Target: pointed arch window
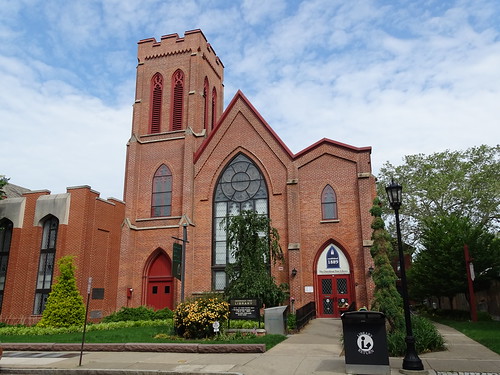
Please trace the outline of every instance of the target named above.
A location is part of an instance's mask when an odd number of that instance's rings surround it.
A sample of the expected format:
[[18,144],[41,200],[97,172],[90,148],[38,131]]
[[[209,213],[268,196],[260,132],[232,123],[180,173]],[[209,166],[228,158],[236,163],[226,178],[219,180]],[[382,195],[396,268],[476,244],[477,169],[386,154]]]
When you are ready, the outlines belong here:
[[1,313],[7,273],[8,263],[11,243],[13,227],[13,224],[10,220],[4,219],[0,221],[0,313]]
[[184,73],[179,69],[173,74],[172,79],[172,111],[171,126],[171,130],[181,130],[182,128],[183,109],[184,91]]
[[223,290],[226,286],[228,281],[225,270],[226,264],[235,262],[227,248],[227,236],[226,229],[221,224],[227,216],[235,216],[246,210],[252,210],[263,215],[268,215],[268,190],[263,176],[259,169],[249,158],[242,154],[238,154],[225,168],[218,180],[214,195],[213,222],[213,242],[212,265],[212,284],[214,290]]
[[212,115],[211,122],[211,128],[213,129],[216,124],[216,119],[217,119],[216,115],[217,115],[216,111],[217,107],[217,92],[215,88],[215,86],[212,91],[212,106],[211,110]]
[[323,220],[333,220],[338,218],[337,213],[337,200],[335,192],[333,188],[329,184],[323,189],[321,197],[322,217]]
[[51,290],[52,281],[55,261],[56,246],[59,222],[57,218],[53,216],[49,216],[45,220],[43,224],[42,238],[39,262],[36,288],[35,293],[35,300],[33,313],[36,315],[40,315],[44,311],[48,296]]
[[203,128],[207,130],[208,125],[208,121],[209,97],[209,84],[208,79],[206,76],[204,82],[203,95],[204,105],[203,112],[204,110]]
[[161,115],[162,109],[163,87],[163,78],[160,73],[156,73],[153,77],[151,83],[151,106],[150,129],[150,133],[159,133],[161,130]]
[[152,196],[151,215],[153,217],[160,217],[171,216],[172,187],[172,175],[170,170],[167,166],[163,164],[157,170],[154,175],[153,180]]

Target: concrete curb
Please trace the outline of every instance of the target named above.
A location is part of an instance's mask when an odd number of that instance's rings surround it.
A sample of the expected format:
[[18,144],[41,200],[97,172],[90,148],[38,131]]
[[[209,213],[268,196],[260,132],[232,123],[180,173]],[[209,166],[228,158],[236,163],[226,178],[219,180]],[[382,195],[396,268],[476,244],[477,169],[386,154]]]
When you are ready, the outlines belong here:
[[48,369],[50,368],[42,369],[33,369],[11,368],[6,368],[2,367],[1,373],[7,375],[64,375],[68,374],[87,375],[166,375],[245,375],[239,372],[211,372],[207,373],[199,372],[183,372],[173,371],[151,370],[144,370],[108,369]]
[[[162,343],[155,344],[143,343],[136,343],[98,344],[88,343],[83,346],[83,351],[90,352],[158,352],[181,353],[263,353],[266,351],[265,344],[200,344],[194,343],[190,344]],[[4,351],[81,351],[81,344],[42,343],[2,343],[2,347]]]

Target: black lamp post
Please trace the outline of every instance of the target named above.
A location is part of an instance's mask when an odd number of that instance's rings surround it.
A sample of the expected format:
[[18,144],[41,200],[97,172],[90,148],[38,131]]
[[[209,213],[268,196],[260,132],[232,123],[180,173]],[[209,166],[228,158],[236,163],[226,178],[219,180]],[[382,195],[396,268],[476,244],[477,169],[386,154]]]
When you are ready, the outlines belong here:
[[424,369],[422,362],[418,356],[415,347],[415,339],[412,330],[409,303],[404,257],[402,245],[400,225],[399,214],[399,208],[401,207],[402,197],[402,186],[396,183],[392,180],[390,185],[386,187],[386,190],[390,206],[395,212],[396,225],[399,256],[402,294],[406,328],[406,353],[403,362],[403,369],[416,371]]

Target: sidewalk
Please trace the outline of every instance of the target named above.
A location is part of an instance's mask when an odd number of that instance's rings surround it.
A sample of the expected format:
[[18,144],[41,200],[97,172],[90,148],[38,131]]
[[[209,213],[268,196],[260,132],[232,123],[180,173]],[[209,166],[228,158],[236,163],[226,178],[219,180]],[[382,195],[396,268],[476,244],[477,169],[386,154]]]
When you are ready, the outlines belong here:
[[[341,320],[329,319],[314,319],[299,334],[295,334],[265,353],[232,354],[168,353],[134,352],[84,352],[81,368],[79,365],[79,352],[4,352],[4,356],[0,361],[0,374],[79,374],[122,375],[137,374],[141,375],[164,374],[211,374],[278,375],[304,374],[331,375],[345,374],[345,363],[341,353],[340,337],[342,330]],[[491,374],[500,375],[500,356],[448,326],[437,325],[448,345],[448,351],[424,354],[420,356],[426,369],[430,375],[462,375]],[[390,358],[391,375],[399,374],[402,362],[402,358]]]

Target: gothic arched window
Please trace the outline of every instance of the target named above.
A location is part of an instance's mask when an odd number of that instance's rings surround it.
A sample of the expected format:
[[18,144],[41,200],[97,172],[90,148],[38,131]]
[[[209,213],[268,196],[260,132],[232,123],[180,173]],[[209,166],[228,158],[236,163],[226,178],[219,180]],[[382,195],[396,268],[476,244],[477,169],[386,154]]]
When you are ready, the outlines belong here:
[[59,221],[55,216],[49,216],[44,220],[43,225],[42,238],[38,271],[36,288],[35,292],[34,315],[40,315],[45,308],[46,302],[51,289],[55,261],[56,245]]
[[8,219],[4,219],[0,221],[0,312],[1,312],[6,279],[10,249],[12,236],[13,227],[13,223]]
[[151,215],[153,217],[158,217],[171,216],[172,187],[172,175],[170,170],[167,166],[163,164],[158,168],[153,177],[152,192]]
[[337,213],[337,200],[335,192],[333,188],[329,184],[323,189],[321,197],[322,217],[323,220],[332,220],[338,218]]
[[214,290],[223,290],[227,284],[227,280],[225,268],[228,263],[234,262],[227,247],[227,234],[223,222],[226,217],[239,215],[242,211],[251,210],[263,215],[268,215],[268,196],[267,187],[263,176],[259,169],[249,158],[242,154],[238,154],[225,168],[220,177],[216,186],[214,196],[213,223],[212,285]]

